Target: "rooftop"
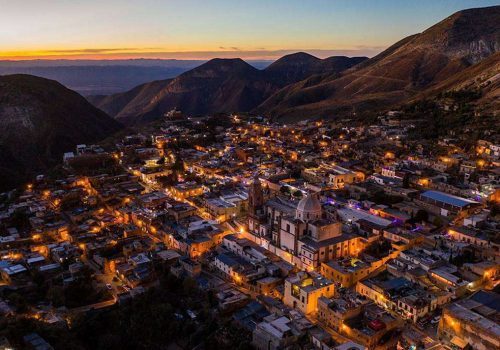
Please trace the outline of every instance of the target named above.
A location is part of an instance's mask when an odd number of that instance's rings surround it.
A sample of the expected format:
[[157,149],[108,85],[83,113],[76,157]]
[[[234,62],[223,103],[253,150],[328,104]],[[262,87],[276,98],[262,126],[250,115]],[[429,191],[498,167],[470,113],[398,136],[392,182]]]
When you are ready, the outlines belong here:
[[479,204],[479,203],[468,199],[456,196],[441,192],[437,191],[430,190],[422,193],[421,196],[426,198],[447,204],[452,206],[459,207],[464,207],[473,204]]
[[333,284],[333,282],[317,273],[300,272],[293,276],[286,279],[293,285],[307,292],[311,292],[317,289],[325,287]]

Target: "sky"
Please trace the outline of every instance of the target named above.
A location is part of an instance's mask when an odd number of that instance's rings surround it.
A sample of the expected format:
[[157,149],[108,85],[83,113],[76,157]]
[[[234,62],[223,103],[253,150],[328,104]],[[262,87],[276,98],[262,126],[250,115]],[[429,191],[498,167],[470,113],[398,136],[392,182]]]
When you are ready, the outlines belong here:
[[361,56],[372,56],[406,36],[420,32],[461,9],[498,5],[500,0],[336,0],[141,0],[0,0],[0,59],[98,59],[151,58],[206,59],[217,57],[240,57],[246,59],[274,59],[290,52],[305,51],[322,58],[334,55]]

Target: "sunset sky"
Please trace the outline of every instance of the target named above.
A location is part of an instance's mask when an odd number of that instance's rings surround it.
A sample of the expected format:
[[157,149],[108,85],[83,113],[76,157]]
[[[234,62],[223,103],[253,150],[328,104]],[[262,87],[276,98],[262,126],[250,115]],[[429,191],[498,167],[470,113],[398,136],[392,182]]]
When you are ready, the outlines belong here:
[[372,56],[404,37],[421,31],[458,10],[473,7],[496,5],[499,1],[479,0],[258,0],[249,1],[227,0],[146,0],[139,1],[111,0],[0,0],[0,59],[63,58],[78,59],[151,58],[204,59],[215,57],[240,57],[248,59],[272,59],[294,51],[306,51],[322,58],[336,54]]

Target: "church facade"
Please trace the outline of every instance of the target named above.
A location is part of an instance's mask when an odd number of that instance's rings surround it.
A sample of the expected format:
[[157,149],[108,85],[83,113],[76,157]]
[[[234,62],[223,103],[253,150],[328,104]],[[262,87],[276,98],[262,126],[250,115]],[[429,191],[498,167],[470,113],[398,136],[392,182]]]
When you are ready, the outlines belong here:
[[264,201],[263,191],[260,181],[256,176],[249,189],[249,202],[248,231],[246,237],[302,270],[314,271],[320,267],[321,263],[334,259],[347,256],[357,256],[364,246],[361,237],[342,232],[342,223],[325,214],[317,194],[309,194],[297,203],[277,196]]

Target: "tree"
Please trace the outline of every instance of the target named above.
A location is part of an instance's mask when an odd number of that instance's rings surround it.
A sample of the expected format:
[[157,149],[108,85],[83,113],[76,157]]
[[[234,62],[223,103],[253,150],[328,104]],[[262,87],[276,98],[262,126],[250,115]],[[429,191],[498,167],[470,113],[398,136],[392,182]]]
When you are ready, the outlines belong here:
[[11,220],[11,224],[18,229],[21,230],[28,228],[29,228],[30,224],[29,221],[29,217],[25,210],[16,209],[12,215]]
[[442,224],[442,219],[438,216],[436,216],[433,221],[433,224],[438,227],[442,226],[443,222]]
[[172,163],[171,169],[177,178],[180,175],[184,175],[185,167],[184,163],[179,154],[176,154],[175,157],[175,161],[173,165]]
[[410,175],[409,173],[405,173],[404,177],[403,178],[403,188],[409,188],[410,186]]
[[12,293],[14,294],[10,294],[9,299],[12,304],[15,308],[18,313],[23,313],[28,311],[28,304],[24,296],[21,295],[17,293]]
[[294,192],[293,195],[296,198],[302,198],[303,196],[303,195],[302,191],[298,190]]
[[53,306],[57,307],[65,305],[65,292],[63,287],[59,286],[51,286],[48,290],[46,295],[47,299],[51,302]]
[[287,186],[281,186],[280,191],[283,194],[290,194],[290,188]]
[[82,203],[80,197],[80,195],[76,192],[72,192],[74,193],[70,193],[62,198],[60,204],[60,209],[64,211],[72,209],[77,207],[81,205]]
[[156,178],[156,181],[160,183],[163,187],[168,187],[173,186],[177,183],[173,176],[171,175],[167,175],[169,176],[161,176]]
[[185,294],[187,295],[191,295],[196,291],[197,285],[196,280],[195,280],[192,278],[188,277],[184,279],[182,284],[184,291]]
[[416,214],[414,218],[415,222],[423,222],[428,221],[429,216],[427,212],[428,211],[422,210],[424,209],[419,209]]

